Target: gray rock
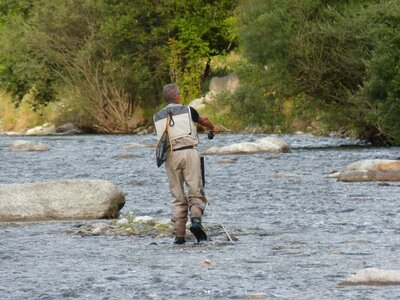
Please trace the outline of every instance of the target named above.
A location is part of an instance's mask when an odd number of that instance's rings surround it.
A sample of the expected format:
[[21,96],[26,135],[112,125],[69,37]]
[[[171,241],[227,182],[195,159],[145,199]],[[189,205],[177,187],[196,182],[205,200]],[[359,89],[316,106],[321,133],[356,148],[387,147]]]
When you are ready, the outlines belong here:
[[46,124],[29,129],[25,132],[25,135],[47,135],[54,134],[56,133],[56,129],[54,124],[44,123]]
[[78,220],[89,219],[118,218],[120,209],[125,205],[125,196],[118,188],[109,181],[101,180],[60,180],[56,181],[39,182],[28,184],[13,184],[0,187],[0,221],[21,221],[44,220]]
[[400,271],[396,270],[389,270],[373,268],[368,268],[359,270],[353,274],[348,278],[341,282],[341,285],[396,285],[400,285]]
[[107,224],[101,223],[96,223],[92,225],[91,234],[95,235],[99,235],[107,232],[109,226]]
[[117,225],[125,225],[129,224],[129,220],[127,218],[123,218],[119,220],[118,220],[116,224]]
[[145,135],[149,134],[149,133],[148,129],[144,128],[146,129],[143,129],[137,132],[137,135]]
[[138,223],[147,223],[155,221],[153,220],[155,219],[149,216],[138,216],[133,219],[133,222]]
[[333,172],[325,176],[327,178],[336,178],[336,179],[340,176],[340,172]]
[[205,109],[206,105],[205,104],[205,100],[202,96],[202,98],[199,98],[194,100],[189,103],[189,107],[190,106],[197,110],[201,110]]
[[234,92],[239,86],[240,84],[239,77],[235,74],[231,74],[223,77],[213,77],[210,82],[209,86],[209,90],[213,92],[226,91],[230,92]]
[[39,142],[35,142],[20,140],[15,140],[10,146],[11,150],[15,152],[37,151],[47,151],[49,150],[48,146],[44,144]]
[[204,97],[204,103],[207,104],[212,104],[216,101],[218,94],[219,93],[215,91],[211,91],[207,93]]
[[221,159],[217,162],[220,164],[228,164],[237,162],[239,160],[236,158],[228,158],[224,159]]
[[76,134],[80,134],[81,132],[82,131],[78,129],[75,124],[69,122],[67,123],[66,123],[57,127],[56,128],[55,130],[57,134],[68,135]]
[[369,181],[400,181],[400,160],[394,160],[374,159],[372,160],[363,160],[353,163],[349,165],[340,173],[338,177],[338,181],[352,182]]
[[221,147],[212,147],[206,150],[203,154],[207,155],[208,154],[214,154],[218,155],[227,154],[249,154],[267,152],[290,152],[291,150],[289,145],[284,141],[276,138],[270,137],[265,137],[267,138],[260,139],[254,142],[248,142],[238,143]]

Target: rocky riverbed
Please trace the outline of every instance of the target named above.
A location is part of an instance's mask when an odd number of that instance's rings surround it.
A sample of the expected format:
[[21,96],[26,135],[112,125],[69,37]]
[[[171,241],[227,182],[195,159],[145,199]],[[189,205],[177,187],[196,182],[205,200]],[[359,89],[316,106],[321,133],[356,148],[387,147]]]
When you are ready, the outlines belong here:
[[[42,181],[76,179],[98,179],[110,181],[124,192],[126,201],[118,220],[97,220],[0,223],[0,259],[2,268],[0,294],[1,299],[218,299],[396,299],[400,293],[399,285],[378,286],[365,284],[353,285],[352,274],[360,270],[368,270],[359,273],[376,279],[381,274],[392,281],[400,267],[399,182],[341,182],[325,177],[335,171],[341,171],[354,162],[375,159],[394,160],[400,156],[400,148],[373,148],[353,140],[327,137],[318,138],[308,135],[284,135],[274,136],[287,142],[292,151],[287,153],[260,153],[248,155],[227,154],[206,156],[206,190],[211,206],[207,208],[203,223],[211,238],[210,242],[197,244],[188,233],[188,243],[182,246],[173,245],[169,223],[170,211],[170,197],[164,169],[156,167],[154,156],[155,137],[150,135],[81,135],[77,136],[42,136],[22,137],[48,146],[48,151],[13,152],[10,146],[20,136],[2,136],[0,140],[0,153],[1,159],[0,186]],[[218,135],[211,142],[202,134],[200,148],[202,152],[212,146],[220,147],[245,142],[255,142],[267,135]],[[228,242],[216,215],[235,239],[234,243]],[[348,278],[352,278],[350,286],[341,284]],[[372,273],[375,270],[385,270],[381,273]]]

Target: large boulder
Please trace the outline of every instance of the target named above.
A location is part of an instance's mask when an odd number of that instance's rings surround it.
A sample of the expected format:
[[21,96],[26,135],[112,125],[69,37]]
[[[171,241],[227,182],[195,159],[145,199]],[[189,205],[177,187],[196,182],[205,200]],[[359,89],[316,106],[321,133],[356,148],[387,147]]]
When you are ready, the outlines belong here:
[[400,181],[400,160],[391,160],[375,159],[373,160],[364,160],[353,163],[349,165],[340,173],[338,177],[338,181],[352,182],[367,181]]
[[190,102],[189,106],[190,106],[197,110],[204,110],[206,106],[205,99],[203,96],[202,98],[200,98],[196,99],[191,102]]
[[207,104],[213,104],[216,100],[219,93],[224,92],[232,93],[236,91],[236,89],[240,86],[240,82],[239,77],[235,74],[231,74],[221,77],[213,77],[210,82],[209,87],[209,92],[203,97],[193,100],[189,105],[197,110],[204,110]]
[[210,92],[218,92],[222,91],[233,92],[239,87],[240,83],[239,77],[235,74],[229,74],[229,75],[222,77],[213,77],[210,82],[209,87]]
[[248,154],[268,152],[290,152],[290,146],[284,141],[280,139],[271,137],[266,137],[252,142],[248,142],[238,143],[230,145],[219,147],[212,147],[206,150],[203,154],[207,155],[212,154],[220,155],[227,154]]
[[118,218],[120,209],[125,205],[125,196],[118,188],[109,181],[101,180],[60,180],[56,181],[39,182],[28,184],[13,184],[0,187],[0,221],[21,221],[44,220],[73,220],[111,218]]
[[348,278],[341,282],[342,285],[400,285],[400,271],[396,270],[389,270],[373,268],[368,268],[357,271]]
[[48,151],[49,149],[49,147],[45,144],[38,142],[34,142],[22,140],[15,140],[10,146],[10,147],[13,152],[19,152],[38,151]]

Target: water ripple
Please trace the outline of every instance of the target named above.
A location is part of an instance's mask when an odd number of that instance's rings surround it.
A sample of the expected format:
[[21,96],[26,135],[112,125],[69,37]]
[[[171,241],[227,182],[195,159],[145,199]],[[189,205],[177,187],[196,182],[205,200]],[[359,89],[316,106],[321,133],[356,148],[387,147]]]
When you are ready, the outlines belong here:
[[[366,146],[359,141],[326,137],[318,138],[307,135],[281,135],[293,148],[292,153],[231,156],[206,156],[206,192],[226,228],[239,239],[234,245],[226,241],[223,234],[206,244],[188,243],[184,246],[173,245],[169,238],[99,236],[95,237],[69,236],[65,232],[74,226],[80,227],[85,222],[54,222],[8,223],[0,224],[0,262],[1,266],[0,281],[8,284],[0,286],[0,299],[237,299],[263,297],[267,299],[391,299],[399,297],[399,288],[338,287],[337,283],[355,271],[367,266],[400,270],[400,230],[398,200],[399,184],[382,185],[367,183],[342,183],[324,177],[334,170],[340,170],[348,164],[361,159],[398,157],[399,148],[375,148]],[[108,180],[119,186],[126,195],[127,202],[122,212],[164,218],[170,218],[170,197],[164,169],[156,167],[152,148],[133,148],[121,150],[121,146],[129,143],[155,144],[155,136],[109,135],[105,136],[84,135],[63,137],[27,137],[23,138],[48,144],[51,150],[43,153],[12,153],[8,146],[19,137],[0,137],[0,156],[1,162],[0,185],[57,179],[96,178]],[[211,142],[202,134],[200,151],[211,145],[221,145],[259,139],[266,135],[219,135]],[[203,223],[208,226],[218,227],[218,222],[210,210],[206,210]],[[130,154],[133,159],[117,158],[121,153]],[[234,159],[234,163],[220,163],[221,159]],[[205,259],[211,261],[209,265],[202,263]]]

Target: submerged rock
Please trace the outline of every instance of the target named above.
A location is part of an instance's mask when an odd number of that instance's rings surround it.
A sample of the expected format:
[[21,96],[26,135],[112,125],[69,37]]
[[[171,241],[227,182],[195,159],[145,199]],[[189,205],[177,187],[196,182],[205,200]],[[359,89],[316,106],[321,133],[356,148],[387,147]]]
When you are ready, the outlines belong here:
[[201,261],[201,264],[207,266],[212,265],[215,263],[211,260],[209,259],[205,259]]
[[140,157],[141,156],[137,155],[126,153],[121,153],[123,154],[119,154],[113,157],[113,158],[124,159],[132,159]]
[[21,221],[44,220],[65,220],[118,218],[120,209],[125,205],[125,196],[115,185],[108,181],[102,180],[61,180],[57,181],[40,182],[28,184],[13,184],[0,187],[0,221]]
[[340,173],[338,177],[338,181],[352,182],[367,181],[400,181],[400,160],[390,160],[376,159],[374,160],[364,160],[353,163],[349,165]]
[[239,160],[236,158],[228,158],[224,159],[221,159],[217,162],[220,164],[228,164],[237,162]]
[[15,140],[10,146],[11,150],[15,152],[20,152],[39,151],[48,151],[49,149],[50,148],[46,145],[42,143],[38,142],[34,142],[22,140]]
[[277,173],[272,175],[273,178],[294,178],[298,179],[302,177],[301,175],[294,173]]
[[154,144],[140,143],[126,143],[128,144],[121,145],[120,148],[124,149],[141,148],[154,148],[155,146]]
[[219,155],[224,154],[249,154],[267,152],[275,153],[278,152],[290,152],[291,150],[289,145],[284,141],[280,139],[271,137],[267,137],[254,141],[256,142],[248,142],[238,143],[221,147],[212,147],[206,150],[203,154],[215,154]]
[[341,282],[341,285],[400,285],[400,270],[388,270],[373,268],[367,268],[365,269],[359,270],[348,278]]
[[241,299],[253,299],[251,300],[258,299],[272,299],[277,297],[275,297],[265,293],[254,293],[252,294],[246,294],[241,297]]
[[145,236],[162,238],[161,237],[173,237],[173,226],[171,222],[165,222],[165,220],[157,220],[149,216],[132,217],[130,214],[118,220],[114,220],[108,223],[101,223],[89,224],[85,226],[78,226],[80,228],[68,230],[67,233],[72,234],[78,234],[82,236],[112,235],[125,236]]
[[[98,223],[83,225],[80,224],[71,229],[66,231],[66,233],[84,236],[112,235],[121,236],[135,236],[157,238],[174,238],[174,226],[170,219],[158,219],[148,216],[142,216],[134,217],[129,214],[118,220],[113,220],[107,223]],[[220,243],[226,243],[227,239],[226,234],[220,225],[207,225],[203,227],[211,241],[212,240],[220,240]],[[190,231],[190,221],[187,222],[186,240],[195,242],[195,237]],[[231,232],[230,235],[233,241],[237,241],[236,232]]]

